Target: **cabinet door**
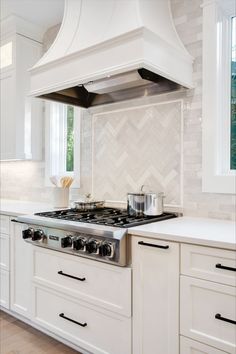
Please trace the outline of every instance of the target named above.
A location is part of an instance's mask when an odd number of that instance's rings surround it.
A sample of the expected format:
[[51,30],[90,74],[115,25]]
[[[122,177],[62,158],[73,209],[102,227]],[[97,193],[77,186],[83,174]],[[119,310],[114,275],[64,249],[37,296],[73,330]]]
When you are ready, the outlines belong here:
[[181,276],[181,290],[180,307],[181,311],[180,316],[180,326],[181,334],[195,340],[217,348],[228,353],[235,354],[236,352],[236,333],[235,329],[236,319],[236,288],[216,283],[185,276]]
[[188,338],[181,336],[180,339],[180,354],[224,354],[227,352],[223,352],[217,349],[206,345],[196,341],[194,341]]
[[132,244],[133,285],[133,346],[135,354],[179,354],[179,245],[172,242],[162,241],[138,237],[132,237]]
[[10,71],[1,76],[0,81],[1,106],[1,132],[0,159],[3,160],[8,159],[12,159],[16,158],[15,128],[15,79],[13,71]]
[[1,269],[0,270],[0,307],[3,307],[9,309],[9,273],[7,270]]
[[1,233],[0,234],[0,268],[3,269],[10,271],[9,270],[9,235]]
[[31,245],[26,242],[22,238],[22,230],[26,229],[28,225],[19,224],[11,221],[11,243],[10,252],[11,258],[10,289],[10,306],[11,310],[16,312],[26,317],[30,318],[31,314],[31,286],[32,270],[31,272],[32,264],[32,249]]

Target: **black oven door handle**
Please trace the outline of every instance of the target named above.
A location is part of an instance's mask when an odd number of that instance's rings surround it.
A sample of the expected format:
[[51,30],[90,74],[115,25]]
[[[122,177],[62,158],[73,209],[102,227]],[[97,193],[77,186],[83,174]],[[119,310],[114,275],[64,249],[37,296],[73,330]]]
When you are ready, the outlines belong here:
[[85,323],[81,323],[70,318],[64,315],[64,313],[60,313],[59,316],[60,317],[66,320],[76,324],[82,327],[86,327],[87,325],[86,321]]
[[63,276],[67,277],[81,281],[85,281],[87,279],[85,277],[81,278],[73,276],[69,274],[65,273],[62,271],[58,271],[58,274]]

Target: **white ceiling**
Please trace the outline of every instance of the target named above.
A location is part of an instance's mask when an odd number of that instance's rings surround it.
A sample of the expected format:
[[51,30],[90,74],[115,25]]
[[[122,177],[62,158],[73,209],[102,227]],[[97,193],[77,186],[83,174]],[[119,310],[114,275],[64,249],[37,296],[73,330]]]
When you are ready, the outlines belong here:
[[41,26],[46,29],[55,25],[62,21],[64,6],[64,0],[0,0],[1,6],[1,19],[2,19],[12,14],[14,14],[34,23]]

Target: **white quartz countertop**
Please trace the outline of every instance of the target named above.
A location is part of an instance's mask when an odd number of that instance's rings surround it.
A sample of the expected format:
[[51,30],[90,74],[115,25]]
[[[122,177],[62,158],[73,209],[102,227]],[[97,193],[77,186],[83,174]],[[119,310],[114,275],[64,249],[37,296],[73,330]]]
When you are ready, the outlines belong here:
[[235,222],[223,220],[197,217],[181,217],[173,219],[139,226],[129,229],[129,234],[157,239],[188,243],[221,248],[236,250],[236,226]]
[[52,205],[45,203],[34,202],[28,201],[13,200],[7,199],[1,199],[0,202],[0,213],[5,215],[14,216],[28,214],[32,214],[37,212],[53,210],[54,209]]

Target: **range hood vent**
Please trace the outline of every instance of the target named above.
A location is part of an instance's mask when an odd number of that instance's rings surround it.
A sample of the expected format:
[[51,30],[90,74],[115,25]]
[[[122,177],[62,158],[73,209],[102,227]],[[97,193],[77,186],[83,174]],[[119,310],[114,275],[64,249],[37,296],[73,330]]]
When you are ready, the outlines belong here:
[[31,94],[38,97],[70,104],[87,108],[110,103],[119,102],[129,99],[169,92],[192,87],[192,58],[185,49],[176,32],[171,15],[170,4],[168,0],[65,0],[65,9],[63,21],[57,37],[50,49],[43,57],[31,70]]
[[42,98],[69,104],[86,108],[111,103],[124,101],[130,99],[160,94],[163,93],[182,89],[182,86],[159,75],[144,69],[139,69],[139,70],[121,74],[112,77],[89,82],[83,85],[83,84],[70,88],[47,94],[39,96]]

